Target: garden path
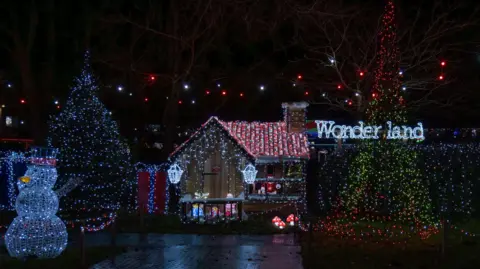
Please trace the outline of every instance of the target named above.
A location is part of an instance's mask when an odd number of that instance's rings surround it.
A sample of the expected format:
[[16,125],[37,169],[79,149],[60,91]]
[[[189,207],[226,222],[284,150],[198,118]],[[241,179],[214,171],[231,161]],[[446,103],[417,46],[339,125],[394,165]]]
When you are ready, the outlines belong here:
[[[112,269],[135,268],[144,269],[148,268],[169,269],[199,269],[204,268],[213,269],[217,268],[240,269],[288,269],[292,268],[299,269],[303,268],[300,253],[300,247],[296,244],[292,234],[264,235],[253,236],[249,235],[197,235],[177,234],[159,235],[149,234],[143,243],[143,247],[138,247],[138,234],[123,234],[118,236],[117,245],[124,246],[132,246],[129,251],[118,256],[113,260],[107,260],[95,265],[90,269]],[[86,244],[90,246],[101,245],[110,241],[109,234],[91,235],[86,235]]]

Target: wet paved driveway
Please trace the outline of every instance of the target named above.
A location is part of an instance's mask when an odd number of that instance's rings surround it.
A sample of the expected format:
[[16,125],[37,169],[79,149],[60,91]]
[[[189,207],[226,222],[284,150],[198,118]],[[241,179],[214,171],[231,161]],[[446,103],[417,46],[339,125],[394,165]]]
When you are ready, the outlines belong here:
[[[91,269],[131,269],[135,268],[144,269],[148,268],[169,269],[213,269],[217,268],[240,269],[301,269],[300,247],[294,243],[293,235],[246,236],[236,235],[213,236],[201,235],[148,235],[145,250],[132,249],[128,252],[116,257],[114,261],[107,260],[95,265]],[[118,245],[124,245],[128,242],[137,240],[138,236],[132,234],[129,240],[128,235],[118,237]],[[93,240],[89,242],[89,238],[87,236],[87,245],[93,245],[100,240]]]

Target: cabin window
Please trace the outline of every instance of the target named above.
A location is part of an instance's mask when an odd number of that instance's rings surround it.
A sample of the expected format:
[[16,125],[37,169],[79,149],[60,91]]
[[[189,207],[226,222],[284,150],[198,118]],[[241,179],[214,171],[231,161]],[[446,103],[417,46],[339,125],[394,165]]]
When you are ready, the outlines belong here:
[[284,177],[287,178],[302,178],[303,176],[303,171],[302,164],[298,163],[291,163],[289,164],[285,164],[284,167]]
[[275,167],[272,165],[267,165],[267,178],[272,178],[274,177]]

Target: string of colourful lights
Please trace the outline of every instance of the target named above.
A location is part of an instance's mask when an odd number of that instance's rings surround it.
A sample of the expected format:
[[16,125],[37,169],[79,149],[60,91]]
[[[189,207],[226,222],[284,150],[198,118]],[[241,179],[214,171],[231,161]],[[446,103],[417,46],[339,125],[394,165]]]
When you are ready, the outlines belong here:
[[[67,227],[75,228],[76,224],[82,223],[80,224],[86,224],[83,226],[81,225],[80,228],[85,230],[89,232],[94,232],[99,231],[109,226],[115,221],[117,217],[116,213],[112,213],[108,215],[100,217],[88,218],[83,219],[65,220],[63,221]],[[0,225],[0,229],[8,229],[9,225]],[[92,224],[89,224],[89,222],[92,223]],[[96,222],[100,222],[99,224]]]
[[[425,186],[433,206],[430,213],[436,220],[430,225],[421,225],[421,227],[439,227],[439,219],[446,218],[456,222],[463,223],[471,219],[475,208],[479,206],[480,202],[475,191],[478,191],[478,184],[476,179],[480,173],[480,144],[471,144],[405,145],[406,150],[416,152],[420,159],[422,173],[418,180],[429,183]],[[357,145],[352,145],[327,155],[319,175],[323,179],[318,190],[319,207],[330,216],[326,221],[335,222],[342,222],[335,217],[345,217],[343,221],[353,228],[360,220],[357,213],[338,215],[342,204],[340,193],[348,181],[351,169],[351,162],[355,160],[356,153],[362,149]],[[366,222],[379,223],[383,225],[398,226],[407,224],[395,219],[395,215],[385,216],[372,215],[363,217]],[[421,224],[417,223],[413,226]]]
[[82,231],[93,232],[97,232],[102,230],[108,227],[115,221],[117,216],[115,213],[111,213],[108,217],[108,220],[100,224],[87,224],[80,226],[80,228]]

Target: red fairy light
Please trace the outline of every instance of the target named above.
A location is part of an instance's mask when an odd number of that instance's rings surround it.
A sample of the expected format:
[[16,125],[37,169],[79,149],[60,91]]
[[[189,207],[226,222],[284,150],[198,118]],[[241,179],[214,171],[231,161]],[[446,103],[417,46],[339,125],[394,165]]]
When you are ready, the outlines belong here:
[[372,97],[375,98],[377,97],[377,94],[376,93],[372,93]]
[[337,89],[341,89],[342,87],[342,85],[339,85],[338,84]]
[[182,104],[182,100],[180,100],[179,99],[178,104]]
[[207,89],[205,92],[206,95],[209,95],[210,93],[209,89],[208,91]]
[[226,90],[222,91],[222,95],[224,96],[228,93],[225,91]]
[[348,101],[348,105],[352,106],[350,105],[352,105],[352,101]]
[[25,99],[21,99],[20,102],[21,104],[25,104],[26,103]]
[[306,90],[304,94],[306,95],[309,95],[309,92],[307,91]]
[[440,79],[438,80],[443,80],[444,78],[443,74],[442,76],[441,74],[438,78]]
[[297,77],[298,80],[301,80],[303,78],[301,74],[300,73]]
[[360,72],[359,74],[360,76],[364,76],[364,72]]
[[442,67],[446,65],[446,62],[445,61],[441,61],[440,65],[442,66]]
[[155,76],[151,75],[150,78],[151,81],[154,81],[156,79]]
[[147,101],[150,99],[146,98],[144,100],[145,102],[149,102]]
[[243,97],[245,95],[242,93],[240,93],[240,97]]

